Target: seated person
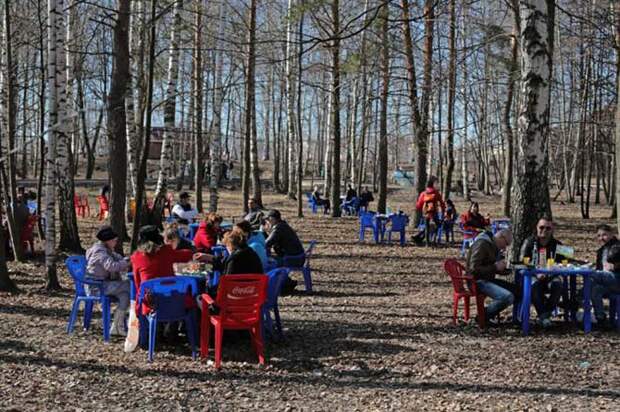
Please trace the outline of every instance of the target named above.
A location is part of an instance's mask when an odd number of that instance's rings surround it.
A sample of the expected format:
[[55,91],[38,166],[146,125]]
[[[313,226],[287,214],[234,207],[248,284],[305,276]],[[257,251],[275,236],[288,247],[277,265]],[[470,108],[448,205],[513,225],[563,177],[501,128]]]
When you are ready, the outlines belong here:
[[[140,228],[139,235],[138,247],[131,257],[131,262],[133,270],[136,294],[140,294],[140,286],[142,282],[153,279],[164,277],[174,276],[173,263],[185,263],[192,260],[193,252],[190,250],[175,250],[169,245],[164,245],[163,238],[156,227],[151,225]],[[148,305],[137,308],[138,313],[147,314],[149,310]],[[190,298],[187,303],[190,307],[194,304]]]
[[283,264],[283,257],[296,256],[302,255],[296,259],[287,259],[287,265],[292,266],[299,267],[303,265],[305,261],[304,250],[302,244],[294,230],[289,226],[287,222],[281,219],[281,213],[277,210],[270,210],[267,216],[270,233],[266,241],[266,246],[267,250],[273,249],[278,264]]
[[254,230],[257,230],[260,226],[261,221],[264,217],[264,212],[261,206],[253,196],[248,199],[248,212],[243,219],[249,222]]
[[183,192],[179,194],[179,202],[173,206],[171,214],[173,218],[175,218],[178,223],[186,225],[194,221],[198,214],[197,210],[191,207],[189,200],[190,196],[188,192]]
[[516,285],[507,281],[495,278],[497,274],[507,274],[506,269],[507,263],[501,254],[512,242],[512,232],[508,229],[502,229],[494,237],[490,232],[485,232],[479,235],[474,242],[468,252],[466,265],[468,273],[474,277],[479,292],[484,294],[492,299],[491,303],[485,307],[486,315],[486,322],[498,315],[504,309],[513,304],[515,296],[519,296],[518,289]]
[[350,202],[353,198],[357,197],[357,193],[355,189],[353,188],[351,184],[348,184],[345,201],[348,202]]
[[613,246],[620,243],[617,238],[612,228],[608,224],[604,224],[597,227],[597,238],[601,246],[597,251],[596,266],[596,270],[604,270],[604,263],[607,262],[607,258],[610,250]]
[[[128,260],[114,251],[118,241],[118,236],[110,226],[104,226],[97,232],[96,237],[99,240],[90,248],[86,252],[87,265],[86,270],[86,277],[92,279],[103,282],[103,294],[114,297],[118,299],[118,304],[115,310],[110,332],[111,335],[125,335],[125,315],[129,307],[129,301],[130,287],[128,279],[123,280],[121,273],[127,272],[129,265]],[[88,292],[93,292],[92,289]]]
[[324,214],[328,213],[331,207],[331,205],[330,200],[326,198],[322,198],[318,185],[315,185],[312,193],[312,197],[317,206],[322,206],[324,210]]
[[374,201],[373,193],[369,190],[368,186],[365,186],[363,191],[360,194],[360,207],[367,208],[370,202]]
[[[263,266],[259,257],[252,248],[248,247],[246,233],[236,225],[232,230],[224,234],[223,243],[228,252],[228,256],[224,257],[207,254],[198,253],[194,255],[194,259],[199,261],[212,263],[214,271],[219,271],[222,276],[240,274],[264,274]],[[217,288],[209,289],[209,294],[214,297],[216,296]]]
[[431,239],[436,227],[440,225],[438,214],[440,207],[443,213],[446,207],[442,197],[436,186],[438,181],[436,177],[432,176],[429,179],[425,190],[419,194],[416,204],[416,209],[421,212],[425,222],[425,229],[426,245],[431,246]]
[[243,231],[246,236],[247,240],[247,245],[258,255],[260,259],[264,269],[268,269],[269,265],[266,247],[266,240],[263,231],[253,231],[251,226],[249,222],[244,220],[238,223],[234,226]]
[[592,275],[592,279],[591,300],[597,322],[598,329],[607,329],[611,328],[603,304],[603,298],[613,294],[620,294],[620,244],[617,243],[609,248],[606,261],[603,264],[603,269],[607,272],[597,272]]
[[171,224],[167,225],[163,235],[164,240],[164,244],[171,246],[175,250],[187,250],[194,251],[194,247],[192,243],[179,235],[179,229],[176,223]]
[[211,254],[211,248],[216,245],[219,237],[221,237],[222,232],[220,228],[220,225],[223,219],[219,214],[209,212],[199,226],[193,241],[195,249],[199,252]]
[[454,234],[452,229],[458,215],[456,207],[451,199],[446,199],[446,208],[443,219],[443,230],[446,236],[446,241],[449,241],[448,237],[451,232],[452,234],[452,241],[454,241]]
[[[547,259],[553,259],[559,262],[563,259],[561,256],[556,256],[556,247],[562,243],[554,238],[554,225],[550,217],[543,217],[538,222],[536,228],[536,235],[530,237],[525,240],[520,251],[520,260],[527,256],[534,265],[546,266]],[[558,276],[537,275],[536,279],[532,285],[532,301],[537,311],[539,323],[545,328],[551,326],[550,316],[552,312],[557,306],[562,295],[563,283],[562,278]],[[548,292],[549,298],[544,297]]]
[[490,225],[490,221],[489,217],[483,217],[479,212],[479,206],[477,202],[472,202],[470,206],[469,211],[461,215],[461,223],[464,230],[470,232],[474,232],[474,235],[468,234],[464,234],[464,238],[471,238],[476,236],[479,232],[483,232]]
[[27,199],[26,203],[29,210],[30,214],[34,215],[36,214],[38,209],[37,200],[37,196],[35,192],[31,191],[30,191],[26,194]]

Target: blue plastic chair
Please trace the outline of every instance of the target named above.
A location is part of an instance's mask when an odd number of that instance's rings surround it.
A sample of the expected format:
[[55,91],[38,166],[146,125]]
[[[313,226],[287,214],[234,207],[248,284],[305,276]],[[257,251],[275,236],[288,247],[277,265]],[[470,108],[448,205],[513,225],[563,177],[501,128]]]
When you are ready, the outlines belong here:
[[195,279],[183,276],[174,276],[154,279],[143,282],[140,287],[137,304],[140,305],[148,295],[149,306],[153,309],[146,317],[140,313],[140,324],[141,330],[140,337],[142,344],[147,335],[146,330],[148,326],[148,360],[150,363],[153,359],[158,322],[170,322],[184,320],[187,332],[187,336],[191,346],[193,360],[196,356],[196,346],[197,340],[195,310],[185,308],[185,299],[188,292],[193,296],[197,295],[198,291]]
[[316,202],[312,196],[312,194],[307,192],[306,191],[306,196],[308,201],[308,205],[313,214],[316,214],[317,212],[317,206]]
[[[75,294],[71,312],[67,328],[67,332],[72,334],[81,303],[84,302],[84,308],[83,327],[85,331],[89,329],[92,316],[92,312],[94,303],[100,303],[102,308],[103,333],[104,341],[109,343],[110,337],[110,330],[111,306],[112,298],[103,294],[103,282],[93,280],[86,278],[86,268],[87,262],[85,256],[79,255],[68,257],[65,261],[66,266],[75,284]],[[86,293],[85,285],[88,285],[91,293]]]
[[491,225],[491,229],[494,236],[498,231],[499,231],[503,229],[510,229],[511,227],[511,221],[508,219],[497,219],[493,221]]
[[[268,282],[267,299],[262,307],[262,312],[263,320],[262,325],[263,333],[263,337],[267,337],[281,339],[283,336],[278,304],[278,298],[281,293],[282,286],[289,275],[290,270],[286,268],[278,268],[272,270],[267,273],[269,279]],[[271,315],[273,311],[273,320]]]
[[[439,242],[441,238],[442,232],[442,227],[441,222],[436,229],[431,235],[429,239],[430,239],[431,242]],[[421,217],[418,225],[417,228],[418,231],[424,231],[425,233],[426,227],[425,217]],[[438,221],[440,221],[440,218],[438,218]]]
[[[229,255],[228,251],[225,246],[221,245],[216,245],[211,248],[211,254],[217,257],[225,258]],[[219,284],[219,279],[221,275],[220,271],[213,270],[209,279],[208,286],[212,288]]]
[[199,223],[191,223],[189,226],[189,230],[188,239],[191,241],[193,241],[195,237],[199,227]]
[[343,214],[349,215],[350,216],[354,216],[358,215],[360,207],[360,199],[357,197],[353,197],[350,201],[346,201],[342,203],[340,207]]
[[[298,255],[288,256],[284,256],[281,262],[278,266],[281,268],[287,268],[291,272],[296,271],[300,271],[303,275],[305,288],[306,292],[312,292],[312,283],[310,261],[314,247],[318,241],[314,240],[311,240],[308,247],[304,253]],[[298,262],[304,258],[304,262],[302,266],[297,266],[299,265],[294,262]]]
[[373,212],[366,212],[362,211],[359,216],[360,226],[359,237],[359,241],[364,241],[365,236],[365,232],[368,228],[373,230],[373,237],[376,237],[375,234],[376,229],[374,221],[374,217],[375,213]]
[[406,227],[409,222],[409,218],[406,214],[398,214],[390,215],[388,219],[389,227],[387,231],[388,233],[388,243],[391,243],[391,237],[392,233],[400,233],[400,245],[404,247],[406,240]]
[[[478,232],[473,231],[465,230],[462,224],[459,225],[461,231],[463,235],[463,240],[461,248],[461,257],[464,257],[467,249],[471,247],[473,244],[477,235],[478,235]],[[465,237],[468,236],[470,237]]]

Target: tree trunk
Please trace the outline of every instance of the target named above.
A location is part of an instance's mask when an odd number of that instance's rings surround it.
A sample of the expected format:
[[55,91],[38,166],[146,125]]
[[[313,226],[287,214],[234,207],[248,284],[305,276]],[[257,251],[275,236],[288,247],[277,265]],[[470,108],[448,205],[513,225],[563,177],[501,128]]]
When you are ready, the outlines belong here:
[[[193,91],[192,100],[193,101],[192,108],[193,126],[191,133],[193,140],[194,167],[195,171],[194,176],[194,186],[196,194],[196,208],[199,213],[203,213],[203,194],[204,162],[203,121],[203,78],[204,74],[202,48],[203,27],[202,16],[204,9],[202,0],[195,2],[194,46],[192,64],[192,87]],[[213,153],[211,156],[212,161],[211,168],[211,184],[214,179],[213,172],[214,174]],[[216,174],[215,179],[217,197],[217,181],[218,177]],[[221,162],[220,156],[217,156],[217,165]],[[214,84],[214,88],[219,87]],[[220,126],[218,121],[218,129]],[[215,207],[217,209],[217,201]]]
[[503,216],[510,216],[511,196],[513,177],[513,163],[514,157],[513,150],[514,142],[511,118],[512,105],[516,75],[518,75],[518,49],[519,45],[517,36],[519,36],[520,30],[520,26],[519,5],[518,0],[512,0],[512,5],[514,16],[513,30],[511,42],[511,59],[509,65],[506,99],[503,116],[505,135],[506,150],[504,176],[504,184],[502,196]]
[[110,92],[108,97],[107,122],[111,196],[110,203],[110,224],[115,232],[119,234],[119,241],[116,248],[119,253],[123,251],[122,245],[126,231],[125,224],[125,210],[127,187],[127,139],[125,98],[127,93],[130,74],[129,31],[130,7],[130,0],[117,0],[118,14],[113,31],[113,60],[110,84]]
[[160,224],[164,204],[166,200],[168,180],[173,174],[172,150],[175,137],[179,137],[175,129],[176,105],[177,88],[179,69],[179,56],[180,52],[179,43],[180,31],[183,23],[181,13],[183,6],[183,0],[176,0],[174,4],[173,19],[173,25],[170,38],[166,93],[164,105],[164,133],[162,143],[160,162],[160,167],[157,184],[154,196],[154,204],[151,218],[156,224]]
[[[620,104],[616,102],[615,123],[615,164],[614,183],[613,187],[615,191],[615,197],[616,203],[615,208],[618,227],[620,227],[620,202],[616,201],[620,198],[620,184],[618,184],[617,179],[620,174]],[[614,3],[615,31],[616,63],[616,82],[617,96],[620,96],[620,4],[616,2]]]
[[382,8],[381,21],[382,19],[381,40],[382,57],[381,66],[382,78],[381,101],[380,120],[379,133],[380,137],[379,150],[379,190],[377,207],[377,211],[382,214],[386,213],[387,193],[388,150],[387,133],[387,121],[388,99],[390,74],[389,71],[390,58],[389,43],[389,27],[388,23],[389,13],[389,7],[387,2]]
[[547,142],[549,129],[550,97],[550,89],[552,73],[554,11],[554,0],[521,0],[520,5],[521,24],[520,39],[522,94],[523,98],[518,121],[520,140],[519,148],[521,161],[519,161],[513,214],[514,240],[512,251],[513,260],[518,259],[520,245],[532,232],[538,219],[545,215],[551,215],[548,181],[548,146]]
[[333,39],[331,44],[332,62],[332,86],[331,90],[332,98],[332,125],[333,129],[332,136],[332,157],[331,168],[332,172],[331,181],[331,217],[340,217],[340,152],[341,141],[340,108],[340,29],[339,0],[332,0]]
[[[297,166],[296,175],[297,186],[296,190],[297,196],[297,214],[299,218],[303,217],[303,195],[302,191],[303,185],[303,146],[302,123],[303,118],[302,113],[302,74],[303,72],[302,59],[304,51],[303,44],[304,12],[304,0],[300,0],[301,13],[299,22],[298,39],[299,49],[297,59],[298,68],[297,69],[297,135],[298,139],[297,144]],[[310,137],[310,130],[307,131]]]
[[[257,0],[251,0],[250,11],[248,57],[247,101],[247,109],[251,115],[249,126],[250,124],[251,128],[245,133],[251,133],[250,140],[250,163],[252,179],[253,196],[257,204],[262,205],[262,194],[260,178],[260,173],[258,159],[258,147],[256,121],[256,106],[255,102],[256,98],[255,76],[256,54],[256,16]],[[246,126],[248,124],[246,119]]]
[[447,165],[443,191],[444,198],[449,200],[452,183],[452,178],[455,166],[454,153],[454,109],[455,103],[456,81],[456,13],[455,0],[450,0],[449,6],[450,20],[449,55],[449,62],[448,75],[449,79],[448,90],[448,112],[447,116],[448,128],[448,133],[446,138],[447,142]]

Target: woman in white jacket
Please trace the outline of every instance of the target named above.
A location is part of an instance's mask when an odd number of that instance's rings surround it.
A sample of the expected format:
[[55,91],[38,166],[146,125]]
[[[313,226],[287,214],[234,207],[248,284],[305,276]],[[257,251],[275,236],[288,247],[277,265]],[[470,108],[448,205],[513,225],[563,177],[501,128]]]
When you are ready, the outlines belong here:
[[104,283],[103,292],[106,296],[111,296],[118,299],[118,304],[114,314],[113,321],[110,333],[113,335],[125,335],[124,318],[129,306],[129,300],[130,288],[128,280],[123,280],[121,273],[127,272],[129,265],[128,260],[114,251],[116,245],[118,240],[118,236],[110,226],[104,226],[98,232],[96,236],[98,240],[86,253],[87,265],[87,277],[94,280],[101,281]]

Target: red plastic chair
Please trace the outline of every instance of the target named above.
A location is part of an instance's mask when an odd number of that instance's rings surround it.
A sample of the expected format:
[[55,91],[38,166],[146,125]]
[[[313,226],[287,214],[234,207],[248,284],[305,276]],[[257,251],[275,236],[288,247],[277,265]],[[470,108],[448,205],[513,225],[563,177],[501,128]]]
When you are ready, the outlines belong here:
[[[223,276],[219,283],[217,296],[215,300],[207,294],[202,294],[201,343],[200,347],[201,359],[208,357],[210,334],[210,325],[214,325],[215,339],[215,367],[219,369],[221,365],[223,334],[224,329],[249,330],[251,334],[252,346],[258,357],[260,364],[264,364],[263,343],[261,328],[261,309],[267,297],[268,276],[262,274],[249,274],[245,275],[231,275]],[[207,305],[216,305],[219,309],[219,314],[211,315]]]
[[22,229],[20,235],[20,240],[22,243],[22,247],[24,251],[30,246],[30,253],[34,254],[35,250],[34,249],[34,228],[35,228],[39,218],[39,216],[35,215],[30,215],[27,220],[26,223]]
[[98,196],[96,197],[99,207],[98,218],[100,221],[105,219],[107,216],[109,212],[109,204],[108,199],[104,196]]
[[81,195],[81,204],[83,212],[83,217],[87,216],[90,217],[90,210],[89,201],[89,197],[87,193],[85,193]]
[[453,293],[453,324],[457,323],[459,300],[464,299],[464,319],[468,322],[470,315],[470,298],[474,296],[476,303],[479,326],[482,330],[485,326],[485,315],[484,301],[486,296],[478,292],[475,281],[473,277],[465,274],[465,268],[455,259],[449,259],[444,262],[444,269],[451,279],[454,290]]
[[85,212],[83,207],[82,204],[80,195],[76,193],[75,195],[74,193],[74,206],[77,218],[78,217],[84,217]]

